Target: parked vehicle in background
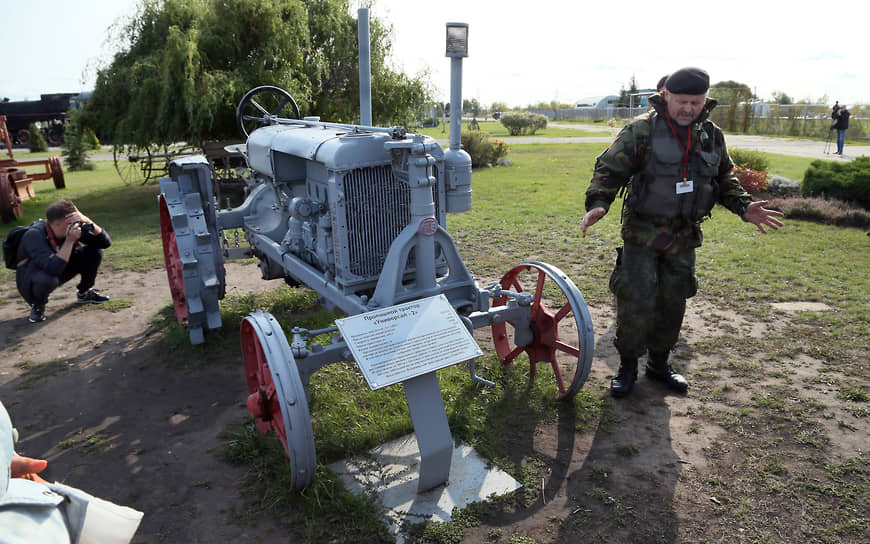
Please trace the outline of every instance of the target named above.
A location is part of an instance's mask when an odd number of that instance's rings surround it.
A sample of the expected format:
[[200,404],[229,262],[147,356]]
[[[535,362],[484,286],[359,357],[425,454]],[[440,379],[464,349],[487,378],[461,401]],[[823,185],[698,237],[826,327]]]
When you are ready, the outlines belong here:
[[18,147],[25,147],[29,145],[31,136],[28,128],[31,122],[37,124],[49,146],[58,146],[62,144],[65,127],[66,112],[70,107],[70,102],[73,97],[78,97],[80,93],[54,93],[40,95],[40,100],[26,101],[11,101],[5,100],[0,103],[0,115],[5,115],[8,130],[13,146]]

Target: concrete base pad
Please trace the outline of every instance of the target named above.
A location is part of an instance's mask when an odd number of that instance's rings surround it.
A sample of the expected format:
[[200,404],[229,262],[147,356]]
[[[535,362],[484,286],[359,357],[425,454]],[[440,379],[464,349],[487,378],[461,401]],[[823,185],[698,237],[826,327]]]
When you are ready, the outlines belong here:
[[454,444],[448,483],[422,493],[417,492],[420,455],[415,433],[374,448],[366,455],[333,463],[329,468],[340,476],[349,490],[355,494],[375,496],[387,510],[386,514],[391,533],[395,535],[399,544],[405,541],[398,530],[405,521],[414,524],[429,521],[449,521],[454,507],[462,508],[471,503],[484,501],[493,496],[504,495],[522,486],[509,475],[500,469],[488,466],[488,462],[466,444]]

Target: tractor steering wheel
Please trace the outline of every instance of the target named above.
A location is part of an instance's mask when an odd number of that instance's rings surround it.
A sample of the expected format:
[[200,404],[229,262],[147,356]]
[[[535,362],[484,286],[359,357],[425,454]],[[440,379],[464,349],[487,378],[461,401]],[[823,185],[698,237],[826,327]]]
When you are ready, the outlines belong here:
[[279,119],[300,119],[300,112],[297,104],[290,94],[278,87],[272,86],[261,86],[248,91],[244,96],[237,107],[236,116],[237,125],[242,136],[246,139],[252,131],[263,126],[277,124]]

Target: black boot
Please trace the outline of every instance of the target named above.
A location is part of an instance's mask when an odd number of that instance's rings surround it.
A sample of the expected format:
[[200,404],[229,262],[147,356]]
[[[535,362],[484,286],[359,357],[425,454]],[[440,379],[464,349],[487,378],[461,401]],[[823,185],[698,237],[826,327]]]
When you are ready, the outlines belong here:
[[668,363],[669,351],[656,353],[650,350],[649,355],[649,359],[646,364],[645,373],[647,377],[653,379],[661,381],[667,384],[670,389],[679,393],[685,393],[688,388],[688,383],[686,379],[675,371]]
[[637,368],[638,362],[636,358],[621,358],[620,366],[616,377],[611,380],[611,392],[614,397],[624,397],[631,393],[634,384],[637,378]]

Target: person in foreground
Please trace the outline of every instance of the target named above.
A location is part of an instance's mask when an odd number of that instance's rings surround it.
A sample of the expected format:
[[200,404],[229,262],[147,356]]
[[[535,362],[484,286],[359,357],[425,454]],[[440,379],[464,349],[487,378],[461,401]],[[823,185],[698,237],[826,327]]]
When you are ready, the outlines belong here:
[[79,275],[77,303],[104,303],[110,298],[93,289],[104,250],[112,244],[107,232],[77,209],[73,203],[67,200],[60,200],[47,207],[45,221],[35,222],[23,236],[17,254],[16,280],[18,291],[31,308],[29,319],[31,323],[45,320],[44,310],[50,294],[60,285]]
[[630,394],[637,378],[638,359],[648,352],[645,370],[647,377],[664,382],[675,392],[686,393],[689,383],[668,363],[669,355],[678,340],[688,298],[696,294],[695,249],[702,244],[701,222],[708,218],[717,202],[746,221],[756,225],[762,233],[782,227],[781,212],[764,208],[767,201],[752,201],[735,176],[722,131],[707,118],[717,102],[706,97],[710,76],[702,69],[689,67],[674,72],[667,79],[664,91],[650,96],[652,110],[633,119],[619,134],[611,146],[597,158],[594,174],[586,194],[586,212],[581,223],[582,236],[607,213],[618,192],[624,191],[621,232],[624,245],[617,249],[616,265],[610,279],[610,288],[616,298],[616,335],[614,343],[620,355],[619,370],[611,382],[611,394],[620,397]]
[[100,499],[73,487],[58,483],[50,483],[36,474],[46,468],[47,461],[17,455],[14,449],[17,433],[2,402],[0,402],[0,544],[65,544],[69,543],[90,544],[125,544],[131,541],[143,516],[141,512]]

